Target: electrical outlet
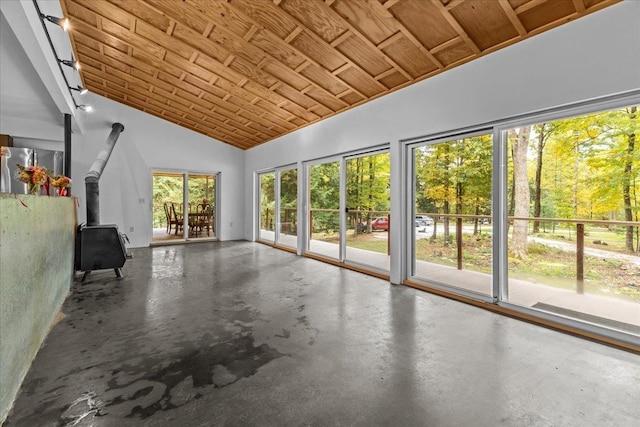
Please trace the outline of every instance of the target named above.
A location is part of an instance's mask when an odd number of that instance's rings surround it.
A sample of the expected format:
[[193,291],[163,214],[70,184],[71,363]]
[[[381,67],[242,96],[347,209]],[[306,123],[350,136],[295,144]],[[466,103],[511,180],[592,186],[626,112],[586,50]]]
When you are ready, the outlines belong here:
[[139,199],[139,204],[144,204],[145,202],[145,198],[139,198],[138,201]]
[[129,227],[129,232],[134,232],[134,227],[132,226]]

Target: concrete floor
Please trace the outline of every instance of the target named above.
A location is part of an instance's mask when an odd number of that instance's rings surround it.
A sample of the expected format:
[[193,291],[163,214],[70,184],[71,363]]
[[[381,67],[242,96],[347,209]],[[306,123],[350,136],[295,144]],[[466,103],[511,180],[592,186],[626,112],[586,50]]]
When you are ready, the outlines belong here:
[[633,426],[640,418],[640,360],[638,356],[419,291],[251,242],[210,242],[197,244],[137,249],[124,267],[125,278],[116,280],[112,271],[94,272],[84,284],[76,283],[62,310],[67,315],[51,332],[32,366],[7,421],[6,426],[72,426],[352,425],[437,426]]

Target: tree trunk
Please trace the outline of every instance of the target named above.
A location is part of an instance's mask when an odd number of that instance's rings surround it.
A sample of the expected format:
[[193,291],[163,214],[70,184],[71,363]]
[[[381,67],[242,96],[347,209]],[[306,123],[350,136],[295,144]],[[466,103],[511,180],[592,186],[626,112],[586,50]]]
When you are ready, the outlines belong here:
[[373,198],[373,193],[374,189],[373,186],[375,178],[375,172],[374,161],[373,156],[369,156],[368,167],[369,171],[368,196],[368,209],[371,210],[375,209]]
[[[476,218],[474,218],[474,228],[473,235],[478,235],[479,231],[479,220],[476,216]],[[477,200],[476,199],[475,214],[475,215],[479,215],[480,213],[479,201]]]
[[[623,196],[625,221],[633,221],[633,216],[631,200],[631,183],[633,159],[635,147],[635,133],[627,134],[628,140],[623,179]],[[625,236],[625,251],[634,252],[634,245],[633,241],[634,237],[634,226],[627,226]],[[630,121],[633,121],[636,117],[637,107],[633,106],[630,111]]]
[[[507,209],[508,210],[507,215],[512,216],[514,215],[515,205],[515,171],[514,171],[510,189],[509,194],[509,199]],[[507,221],[507,235],[509,234],[511,223],[510,221]],[[511,154],[513,160],[514,157],[514,146],[512,143],[511,150]]]
[[575,149],[574,175],[573,199],[573,214],[574,218],[578,218],[578,193],[579,171],[579,167],[580,151],[579,149],[580,143],[576,140]]
[[[530,200],[530,195],[527,171],[527,153],[529,138],[531,131],[531,126],[521,128],[516,141],[513,146],[514,189],[514,217],[529,218]],[[514,220],[514,224],[511,244],[510,248],[515,257],[523,260],[527,258],[527,246],[528,220]]]
[[[444,204],[443,209],[445,215],[448,215],[450,212],[449,200],[450,196],[449,192],[450,188],[449,157],[449,143],[444,145],[445,150],[445,154],[444,159],[445,159],[444,190]],[[444,243],[446,247],[449,242],[449,225],[450,219],[448,216],[445,216],[443,221],[443,231]]]
[[[435,241],[435,240],[437,237],[437,230],[438,216],[436,215],[434,215],[433,220],[433,231],[432,233],[431,240]],[[436,210],[437,212],[437,209]]]
[[[536,218],[540,218],[541,214],[541,184],[543,160],[543,153],[545,145],[545,141],[548,134],[546,131],[546,123],[543,123],[540,127],[538,135],[536,170],[534,192],[534,211],[533,216]],[[533,233],[539,233],[540,221],[534,221],[533,226]]]

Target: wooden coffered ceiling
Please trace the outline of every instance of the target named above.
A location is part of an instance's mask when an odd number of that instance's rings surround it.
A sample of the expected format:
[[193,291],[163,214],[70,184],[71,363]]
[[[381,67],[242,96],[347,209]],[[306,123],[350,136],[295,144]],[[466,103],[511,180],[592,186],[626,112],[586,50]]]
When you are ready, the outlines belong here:
[[81,76],[85,87],[96,93],[240,148],[247,149],[477,58],[620,1],[617,0],[61,0],[63,10],[71,22],[70,36],[75,54],[81,64]]

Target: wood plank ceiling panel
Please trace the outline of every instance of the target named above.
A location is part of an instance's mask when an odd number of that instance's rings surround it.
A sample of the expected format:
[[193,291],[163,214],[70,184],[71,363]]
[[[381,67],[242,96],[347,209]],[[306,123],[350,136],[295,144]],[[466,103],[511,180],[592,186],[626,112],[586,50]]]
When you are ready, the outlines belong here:
[[93,92],[242,149],[250,148],[510,45],[616,3],[621,0],[241,0],[61,0],[62,8],[72,24],[70,35],[75,55],[82,65],[80,72],[84,87]]

